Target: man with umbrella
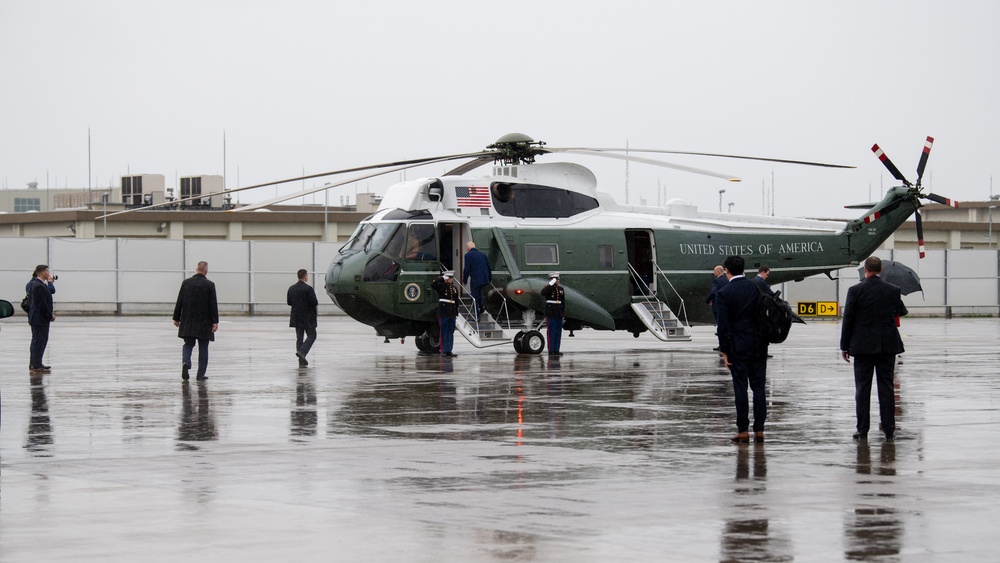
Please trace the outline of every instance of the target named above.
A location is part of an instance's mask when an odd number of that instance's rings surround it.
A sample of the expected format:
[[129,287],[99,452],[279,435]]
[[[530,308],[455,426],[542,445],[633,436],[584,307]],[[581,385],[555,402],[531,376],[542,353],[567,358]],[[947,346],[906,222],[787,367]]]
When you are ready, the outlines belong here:
[[895,426],[894,414],[895,410],[893,385],[895,356],[905,350],[897,329],[896,320],[897,316],[905,316],[908,312],[901,299],[900,288],[881,279],[882,261],[873,255],[864,262],[866,279],[849,289],[845,305],[840,344],[843,359],[849,363],[852,355],[856,358],[854,364],[857,429],[854,440],[866,440],[870,424],[870,403],[873,371],[876,376],[882,430],[888,442],[894,440]]

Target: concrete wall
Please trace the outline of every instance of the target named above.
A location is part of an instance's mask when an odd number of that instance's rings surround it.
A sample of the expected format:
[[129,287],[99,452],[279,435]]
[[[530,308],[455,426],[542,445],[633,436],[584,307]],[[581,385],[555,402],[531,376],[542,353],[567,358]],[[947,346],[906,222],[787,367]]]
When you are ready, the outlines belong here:
[[343,243],[317,242],[160,240],[128,239],[19,238],[0,239],[0,298],[19,304],[24,294],[24,288],[37,264],[48,264],[52,273],[58,275],[56,301],[57,311],[63,314],[82,313],[160,314],[172,312],[180,282],[194,273],[195,265],[202,260],[209,262],[209,277],[216,283],[221,312],[229,313],[260,314],[287,314],[286,291],[296,280],[295,272],[302,267],[310,271],[310,283],[316,288],[322,314],[341,314],[323,291],[326,270]]

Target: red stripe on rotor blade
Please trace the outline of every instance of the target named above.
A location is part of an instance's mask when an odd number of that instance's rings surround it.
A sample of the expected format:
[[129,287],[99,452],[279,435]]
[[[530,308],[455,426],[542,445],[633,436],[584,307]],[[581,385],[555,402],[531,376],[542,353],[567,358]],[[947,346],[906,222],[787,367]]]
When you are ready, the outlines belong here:
[[923,151],[925,154],[930,152],[931,149],[933,145],[934,140],[932,136],[927,136]]
[[883,161],[887,158],[884,152],[877,144],[874,144],[871,149],[874,154],[882,161]]

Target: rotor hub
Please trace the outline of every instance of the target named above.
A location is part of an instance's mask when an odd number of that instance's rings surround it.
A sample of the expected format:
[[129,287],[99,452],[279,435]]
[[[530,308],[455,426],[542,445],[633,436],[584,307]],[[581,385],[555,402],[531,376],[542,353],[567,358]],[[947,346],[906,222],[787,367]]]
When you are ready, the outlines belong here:
[[501,137],[494,143],[486,148],[497,151],[494,157],[495,163],[501,163],[506,165],[531,164],[535,162],[535,157],[546,152],[542,147],[547,143],[543,141],[536,141],[523,133],[510,133]]

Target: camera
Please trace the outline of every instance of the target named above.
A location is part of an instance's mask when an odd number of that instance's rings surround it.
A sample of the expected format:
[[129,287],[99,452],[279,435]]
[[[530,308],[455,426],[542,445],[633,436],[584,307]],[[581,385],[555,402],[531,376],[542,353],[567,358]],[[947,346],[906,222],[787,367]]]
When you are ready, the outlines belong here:
[[58,275],[52,275],[52,280],[55,281],[59,279]]

